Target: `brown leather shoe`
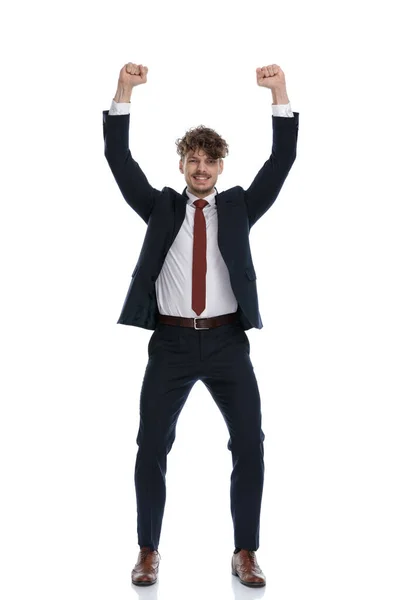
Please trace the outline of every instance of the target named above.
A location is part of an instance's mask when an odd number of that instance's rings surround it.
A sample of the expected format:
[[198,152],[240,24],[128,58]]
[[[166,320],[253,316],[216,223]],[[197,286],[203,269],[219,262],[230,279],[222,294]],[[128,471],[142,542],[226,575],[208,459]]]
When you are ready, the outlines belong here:
[[258,564],[254,551],[243,549],[232,556],[232,574],[239,577],[240,582],[246,586],[255,587],[266,586],[266,579]]
[[131,574],[132,583],[136,585],[151,585],[156,583],[157,579],[159,564],[161,557],[157,550],[152,551],[150,547],[144,547],[140,549],[137,562]]

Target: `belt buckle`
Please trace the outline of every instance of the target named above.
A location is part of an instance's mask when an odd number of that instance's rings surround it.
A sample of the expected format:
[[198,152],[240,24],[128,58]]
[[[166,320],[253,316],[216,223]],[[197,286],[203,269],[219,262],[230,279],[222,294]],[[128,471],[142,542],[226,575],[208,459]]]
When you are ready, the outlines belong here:
[[199,330],[207,330],[210,328],[206,327],[197,327],[196,324],[197,319],[204,319],[204,317],[194,317],[194,329]]

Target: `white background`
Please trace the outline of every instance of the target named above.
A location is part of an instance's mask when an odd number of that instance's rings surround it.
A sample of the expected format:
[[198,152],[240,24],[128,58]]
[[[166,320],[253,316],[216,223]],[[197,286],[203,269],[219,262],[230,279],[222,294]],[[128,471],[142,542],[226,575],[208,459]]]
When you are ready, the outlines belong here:
[[[152,2],[142,3],[118,2],[19,3],[3,13],[2,31],[1,324],[1,590],[3,598],[71,598],[122,599],[140,596],[163,600],[187,598],[351,599],[400,598],[399,454],[399,205],[398,178],[399,146],[397,32],[393,3],[319,2]],[[131,587],[130,574],[138,555],[134,483],[139,397],[151,331],[116,324],[147,226],[124,201],[103,154],[102,111],[110,108],[121,66],[130,61],[148,66],[148,83],[133,90],[129,147],[154,188],[185,189],[174,142],[190,127],[205,123],[229,142],[230,152],[217,186],[219,192],[239,184],[246,189],[272,151],[271,91],[256,86],[256,68],[276,62],[284,71],[292,109],[300,113],[297,158],[275,204],[253,228],[250,238],[264,328],[247,331],[262,400],[266,466],[258,561],[267,578],[267,587],[257,591],[246,588],[229,572],[234,533],[229,506],[231,460],[226,425],[205,386],[196,383],[178,422],[176,440],[168,457],[167,501],[159,549],[161,556],[159,583],[147,589]]]

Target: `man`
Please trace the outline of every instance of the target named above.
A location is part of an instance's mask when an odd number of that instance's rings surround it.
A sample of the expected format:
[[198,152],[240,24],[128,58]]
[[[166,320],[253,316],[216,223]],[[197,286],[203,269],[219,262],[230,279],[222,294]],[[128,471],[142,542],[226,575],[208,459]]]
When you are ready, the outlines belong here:
[[158,549],[166,496],[165,478],[168,454],[174,442],[177,419],[194,384],[199,380],[205,384],[221,412],[229,430],[228,449],[232,452],[231,501],[235,548],[231,561],[232,573],[246,586],[265,586],[265,577],[258,565],[255,553],[259,546],[259,524],[264,475],[264,434],[261,427],[260,395],[250,356],[250,343],[244,330],[263,327],[258,308],[256,277],[249,244],[249,230],[275,201],[296,157],[299,113],[292,113],[286,90],[285,76],[280,67],[274,64],[256,69],[257,85],[271,89],[273,101],[272,108],[273,140],[272,153],[247,190],[237,186],[218,194],[215,186],[229,148],[226,141],[213,130],[202,126],[189,131],[176,144],[180,157],[179,168],[187,184],[182,194],[168,187],[158,190],[151,186],[129,149],[130,100],[133,87],[147,82],[148,67],[128,62],[120,71],[117,90],[110,111],[103,111],[103,129],[106,159],[125,200],[147,224],[147,231],[118,323],[154,330],[148,345],[148,361],[140,395],[140,423],[137,438],[138,449],[135,468],[139,557],[130,577],[135,585],[151,585],[157,581],[160,555]]

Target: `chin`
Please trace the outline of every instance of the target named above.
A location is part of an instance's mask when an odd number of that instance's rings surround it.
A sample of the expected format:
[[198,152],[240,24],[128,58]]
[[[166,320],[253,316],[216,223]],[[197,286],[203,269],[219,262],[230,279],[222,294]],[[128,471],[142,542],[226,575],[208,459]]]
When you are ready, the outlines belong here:
[[189,189],[191,189],[196,193],[203,193],[207,192],[208,194],[213,190],[214,186],[214,184],[211,184],[206,187],[204,186],[195,186],[189,185]]

